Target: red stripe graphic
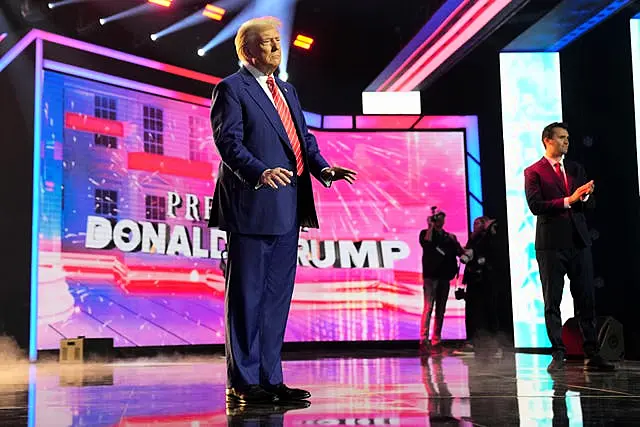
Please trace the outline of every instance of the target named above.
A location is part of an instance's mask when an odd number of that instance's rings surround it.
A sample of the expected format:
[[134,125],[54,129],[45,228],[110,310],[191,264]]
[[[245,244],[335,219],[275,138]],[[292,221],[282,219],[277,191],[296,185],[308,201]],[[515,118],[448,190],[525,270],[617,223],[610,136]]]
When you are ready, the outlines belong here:
[[191,178],[206,180],[213,180],[213,167],[211,163],[195,161],[149,153],[141,152],[132,152],[128,154],[128,170],[138,170]]
[[65,115],[65,128],[80,131],[99,134],[116,137],[124,137],[124,125],[122,122],[99,118],[78,113],[66,112]]

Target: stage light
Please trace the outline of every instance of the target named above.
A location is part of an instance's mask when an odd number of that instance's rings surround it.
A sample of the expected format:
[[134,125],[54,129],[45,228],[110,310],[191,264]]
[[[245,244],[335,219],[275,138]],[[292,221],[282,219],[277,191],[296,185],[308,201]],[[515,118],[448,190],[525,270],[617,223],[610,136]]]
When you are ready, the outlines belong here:
[[7,37],[8,33],[4,32],[5,33],[0,33],[0,42],[1,42]]
[[214,20],[221,21],[226,11],[222,8],[214,5],[212,4],[208,4],[205,8],[202,13],[202,15],[211,19]]
[[58,0],[60,1],[53,2],[49,2],[47,6],[48,6],[49,9],[53,9],[62,6],[73,4],[81,3],[89,1],[90,0]]
[[[224,15],[229,12],[233,12],[243,7],[245,0],[219,0],[203,9],[201,9],[185,18],[155,33],[156,35],[156,40],[178,31],[206,22],[208,19],[221,20]],[[219,18],[213,17],[214,13],[221,16]]]
[[[208,42],[201,48],[205,53],[218,46],[225,41],[234,37],[241,24],[247,20],[261,16],[267,15],[277,17],[282,23],[282,27],[280,33],[281,37],[282,57],[282,68],[286,68],[287,64],[289,51],[291,44],[291,38],[290,38],[296,0],[255,0],[252,7],[246,7],[238,14],[231,19],[229,23],[225,26]],[[224,7],[226,11],[230,11],[230,7],[226,4],[231,2],[220,1],[215,3],[219,7]]]
[[149,3],[152,3],[161,6],[166,7],[170,7],[172,3],[172,0],[148,0]]
[[293,43],[295,47],[296,46],[304,49],[309,50],[314,41],[315,40],[311,38],[300,34],[299,33]]
[[157,34],[152,34],[151,33],[150,38],[152,41],[156,41],[158,37]]
[[155,6],[150,3],[145,3],[132,8],[131,8],[110,16],[100,19],[99,22],[101,25],[105,25],[111,22],[122,19],[127,18],[155,10]]
[[203,56],[207,53],[206,52],[204,49],[198,49],[197,54],[202,57]]

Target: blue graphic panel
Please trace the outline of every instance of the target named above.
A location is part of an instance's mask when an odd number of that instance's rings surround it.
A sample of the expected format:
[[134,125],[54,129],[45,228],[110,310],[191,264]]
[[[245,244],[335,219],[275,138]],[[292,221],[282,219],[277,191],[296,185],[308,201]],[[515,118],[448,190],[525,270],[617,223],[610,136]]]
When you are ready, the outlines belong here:
[[[534,247],[535,229],[535,219],[527,205],[524,190],[524,169],[541,158],[544,152],[541,136],[542,129],[549,123],[562,120],[560,65],[558,53],[501,53],[500,57],[505,173],[513,315],[514,327],[514,342],[516,347],[531,348],[550,347],[544,324],[544,306]],[[573,303],[566,285],[561,308],[563,319],[573,316]]]

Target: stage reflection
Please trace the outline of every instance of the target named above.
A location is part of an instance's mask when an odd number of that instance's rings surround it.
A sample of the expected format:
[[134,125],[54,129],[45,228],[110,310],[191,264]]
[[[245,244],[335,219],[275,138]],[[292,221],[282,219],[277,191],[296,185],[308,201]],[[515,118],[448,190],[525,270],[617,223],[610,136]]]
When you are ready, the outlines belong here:
[[614,374],[585,374],[579,365],[570,366],[564,374],[551,377],[545,369],[549,356],[504,353],[503,357],[464,355],[442,355],[427,357],[329,359],[285,362],[285,376],[291,386],[306,388],[313,392],[310,402],[287,403],[265,406],[228,407],[225,403],[225,365],[223,359],[152,359],[103,364],[60,365],[56,363],[34,365],[16,364],[0,369],[0,421],[1,425],[59,426],[262,426],[345,425],[456,426],[488,425],[573,426],[608,423],[613,420],[618,425],[638,425],[640,421],[640,364],[627,362]]

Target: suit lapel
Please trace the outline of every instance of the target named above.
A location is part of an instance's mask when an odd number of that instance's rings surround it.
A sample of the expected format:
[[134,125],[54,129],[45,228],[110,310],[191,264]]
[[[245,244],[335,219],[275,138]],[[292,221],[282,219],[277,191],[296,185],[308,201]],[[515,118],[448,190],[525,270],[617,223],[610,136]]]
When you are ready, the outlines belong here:
[[[560,176],[556,172],[551,164],[547,158],[543,157],[540,161],[542,168],[547,171],[547,174],[550,174],[552,179],[554,180],[558,187],[560,191],[564,194],[566,193],[565,184]],[[565,165],[565,173],[569,174],[567,173]]]
[[247,91],[251,97],[263,111],[267,117],[269,121],[281,138],[285,145],[289,150],[293,151],[281,119],[275,107],[260,85],[250,72],[243,67],[240,71],[246,86]]

